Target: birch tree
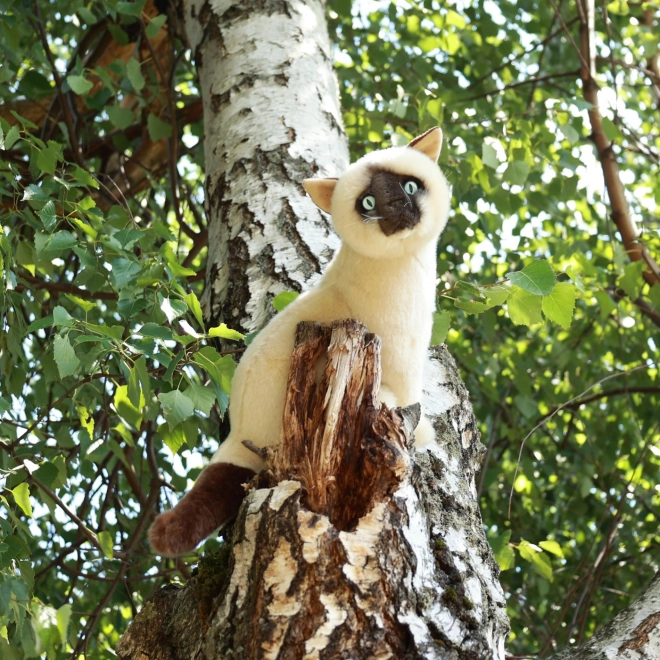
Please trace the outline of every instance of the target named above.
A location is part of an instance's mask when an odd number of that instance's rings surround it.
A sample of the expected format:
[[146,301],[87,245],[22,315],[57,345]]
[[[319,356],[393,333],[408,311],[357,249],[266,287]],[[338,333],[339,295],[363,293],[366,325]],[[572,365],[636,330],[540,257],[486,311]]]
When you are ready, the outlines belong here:
[[[221,609],[250,601],[233,566],[254,566],[254,592],[275,609],[266,630],[248,624],[259,608],[242,608],[241,631],[253,649],[330,652],[348,646],[368,655],[370,642],[395,653],[445,654],[502,655],[506,606],[512,630],[505,647],[512,656],[566,654],[653,657],[657,643],[656,596],[660,464],[657,420],[658,232],[657,122],[658,96],[657,8],[651,3],[418,2],[384,5],[287,3],[182,3],[6,0],[0,14],[0,485],[0,655],[4,658],[112,657],[120,636],[135,621],[120,646],[126,655],[155,632],[183,657],[214,626],[216,650],[236,640]],[[439,297],[434,336],[433,369],[423,404],[434,413],[440,448],[423,454],[403,453],[411,411],[391,411],[375,425],[383,432],[364,468],[386,455],[396,457],[380,491],[362,499],[364,526],[346,530],[327,512],[314,512],[284,473],[282,486],[262,478],[236,525],[192,555],[173,561],[152,556],[145,535],[153,517],[188,489],[222,437],[233,368],[252,332],[320,274],[337,244],[326,219],[305,197],[299,182],[306,176],[337,174],[362,153],[405,141],[438,123],[446,133],[441,166],[453,185],[452,216],[438,250]],[[306,627],[276,617],[299,600],[301,584],[319,586]],[[244,529],[257,520],[286,528],[286,534],[269,534],[251,551]],[[315,515],[318,560],[300,522]],[[335,590],[321,578],[319,565],[347,578]],[[289,592],[273,576],[280,563],[291,582]],[[385,566],[381,587],[357,597]],[[172,613],[159,628],[148,613]],[[375,528],[371,545],[354,545]]]

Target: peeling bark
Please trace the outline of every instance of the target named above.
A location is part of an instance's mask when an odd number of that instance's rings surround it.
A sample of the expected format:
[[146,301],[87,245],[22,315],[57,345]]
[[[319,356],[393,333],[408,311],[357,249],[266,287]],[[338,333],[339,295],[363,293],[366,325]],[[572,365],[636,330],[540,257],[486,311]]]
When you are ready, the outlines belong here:
[[249,331],[262,327],[271,315],[271,299],[282,290],[301,290],[303,286],[312,283],[339,244],[327,220],[304,193],[302,179],[318,175],[335,176],[348,166],[348,152],[341,119],[323,2],[295,0],[272,2],[262,0],[209,2],[202,0],[181,0],[174,12],[196,59],[204,105],[206,160],[206,201],[209,224],[208,284],[202,301],[207,322],[215,326],[222,320],[234,328]]
[[[483,451],[466,391],[445,348],[433,349],[431,383],[423,404],[438,433],[438,446],[410,453],[410,411],[390,410],[375,403],[379,380],[379,341],[355,321],[335,323],[331,330],[311,324],[300,332],[291,367],[284,436],[281,447],[265,451],[271,470],[258,477],[262,486],[249,492],[234,526],[229,560],[211,568],[203,564],[199,574],[172,597],[157,592],[118,643],[117,652],[121,660],[136,659],[148,651],[150,658],[322,659],[327,658],[504,658],[504,642],[508,629],[503,592],[498,581],[499,571],[486,540],[477,503],[475,476]],[[184,620],[194,632],[194,642],[174,636],[173,618]],[[316,384],[315,365],[327,347],[328,353],[324,376]]]

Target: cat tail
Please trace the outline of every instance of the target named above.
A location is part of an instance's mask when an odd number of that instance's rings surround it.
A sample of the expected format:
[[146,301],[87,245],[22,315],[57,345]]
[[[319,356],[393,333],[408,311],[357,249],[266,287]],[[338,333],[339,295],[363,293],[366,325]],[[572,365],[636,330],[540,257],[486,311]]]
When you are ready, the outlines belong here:
[[174,557],[190,551],[219,527],[234,518],[246,493],[243,485],[251,480],[255,474],[253,470],[228,463],[216,462],[206,467],[193,487],[173,509],[159,515],[149,530],[149,541],[154,551],[161,556]]

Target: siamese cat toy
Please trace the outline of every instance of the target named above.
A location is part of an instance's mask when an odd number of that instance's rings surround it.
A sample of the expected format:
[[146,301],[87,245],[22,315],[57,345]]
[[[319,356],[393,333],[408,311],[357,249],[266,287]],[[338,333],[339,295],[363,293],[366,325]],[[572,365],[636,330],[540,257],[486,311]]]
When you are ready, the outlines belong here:
[[[260,447],[278,443],[280,438],[290,356],[293,350],[296,325],[301,321],[331,322],[343,318],[355,318],[382,338],[382,381],[379,400],[390,407],[407,406],[421,401],[423,376],[431,334],[436,292],[436,246],[449,214],[450,189],[436,163],[442,146],[442,132],[436,126],[406,145],[369,153],[350,166],[339,179],[307,179],[302,183],[315,204],[331,215],[334,227],[343,243],[317,284],[273,318],[248,347],[235,372],[229,409],[231,431],[193,487],[173,509],[158,516],[150,531],[151,546],[159,555],[175,556],[189,551],[236,514],[245,493],[243,485],[265,467],[259,456],[241,444],[247,438]],[[434,440],[434,431],[428,419],[423,416],[415,432],[417,447]]]

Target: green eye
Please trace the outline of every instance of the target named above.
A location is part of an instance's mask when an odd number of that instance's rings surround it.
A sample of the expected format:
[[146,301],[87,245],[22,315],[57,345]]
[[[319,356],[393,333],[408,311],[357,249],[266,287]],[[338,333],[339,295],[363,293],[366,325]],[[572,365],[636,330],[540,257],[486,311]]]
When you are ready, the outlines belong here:
[[365,210],[370,211],[374,209],[376,205],[376,201],[374,196],[370,195],[367,195],[362,201],[362,205]]
[[412,194],[416,193],[419,187],[417,183],[412,180],[408,180],[410,181],[405,182],[404,187],[405,192],[412,195]]

